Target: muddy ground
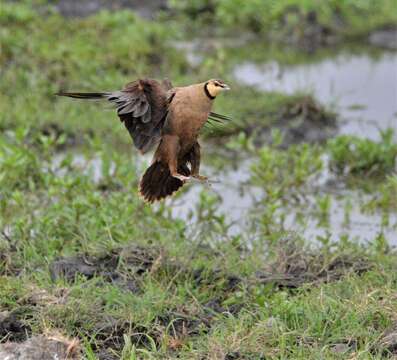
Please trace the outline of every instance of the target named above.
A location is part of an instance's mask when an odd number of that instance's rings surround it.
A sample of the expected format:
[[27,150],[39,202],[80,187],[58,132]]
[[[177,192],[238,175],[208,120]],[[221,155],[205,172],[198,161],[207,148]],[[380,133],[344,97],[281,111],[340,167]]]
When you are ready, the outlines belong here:
[[[175,274],[172,278],[175,284],[182,283],[188,279],[194,283],[196,288],[212,286],[217,286],[216,296],[210,300],[200,304],[200,309],[192,313],[185,309],[170,308],[154,318],[148,327],[102,314],[97,308],[96,322],[92,331],[96,336],[96,347],[94,351],[99,359],[114,360],[118,358],[117,354],[123,349],[126,334],[134,345],[141,346],[149,346],[147,334],[159,345],[163,341],[168,329],[172,326],[173,337],[167,339],[170,348],[178,349],[182,344],[184,338],[207,333],[220,316],[229,314],[236,315],[244,308],[244,304],[225,305],[231,296],[242,287],[254,289],[260,285],[293,290],[308,285],[314,286],[326,282],[334,282],[349,274],[362,274],[372,268],[371,260],[349,253],[330,256],[303,249],[287,239],[275,249],[275,256],[272,261],[264,263],[262,268],[250,276],[241,276],[237,274],[228,274],[216,269],[192,268],[171,258],[160,247],[145,247],[132,245],[101,254],[78,254],[74,256],[58,258],[50,264],[48,271],[53,281],[63,280],[72,285],[76,279],[83,277],[88,280],[94,278],[103,279],[98,284],[110,283],[127,292],[140,293],[143,276],[148,273],[160,276],[165,273]],[[32,337],[29,319],[37,315],[50,304],[61,306],[68,304],[68,291],[66,287],[59,293],[51,295],[44,290],[32,289],[32,295],[24,299],[19,299],[20,308],[0,313],[0,354],[15,359],[53,359],[54,354],[58,354],[59,358],[78,359],[80,355],[78,338],[83,330],[75,327],[75,339],[70,340],[65,337],[45,334]],[[392,347],[394,335],[387,333],[382,341],[388,348]],[[226,359],[245,359],[238,352],[227,354]],[[254,352],[251,358],[256,358]]]
[[272,133],[274,129],[278,129],[282,136],[282,146],[287,147],[294,144],[307,143],[322,143],[336,134],[338,126],[336,114],[327,111],[311,97],[309,96],[303,98],[299,101],[287,103],[281,108],[276,116],[277,120],[270,127],[262,127],[259,132],[257,131],[258,125],[248,126],[243,130],[248,136],[253,136],[255,145],[259,146],[264,143],[268,144],[272,142]]

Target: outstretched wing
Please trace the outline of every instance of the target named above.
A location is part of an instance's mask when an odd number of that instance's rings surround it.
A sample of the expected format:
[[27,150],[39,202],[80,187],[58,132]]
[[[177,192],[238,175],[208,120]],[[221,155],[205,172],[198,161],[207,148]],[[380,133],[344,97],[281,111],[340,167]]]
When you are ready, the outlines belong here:
[[[171,82],[167,79],[163,80],[162,83],[151,79],[140,79],[126,85],[122,91],[108,92],[82,93],[80,92],[60,92],[55,95],[64,96],[80,99],[106,99],[116,105],[119,118],[122,121],[132,137],[135,147],[143,153],[147,152],[156,144],[160,141],[162,129],[166,120],[169,106],[178,88],[173,88]],[[226,121],[231,119],[225,116],[212,112],[209,115],[208,120],[218,122]]]
[[161,139],[161,131],[167,114],[169,102],[168,87],[152,79],[140,79],[126,85],[123,90],[105,94],[106,98],[111,102],[115,103],[117,107],[117,112],[120,119],[122,121],[132,137],[135,147],[143,153],[148,151]]

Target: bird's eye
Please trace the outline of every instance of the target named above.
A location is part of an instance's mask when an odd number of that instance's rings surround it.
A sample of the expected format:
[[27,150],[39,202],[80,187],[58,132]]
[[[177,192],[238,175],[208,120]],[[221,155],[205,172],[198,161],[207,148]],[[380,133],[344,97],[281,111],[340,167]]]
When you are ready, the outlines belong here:
[[215,83],[215,86],[218,87],[221,85],[219,83]]

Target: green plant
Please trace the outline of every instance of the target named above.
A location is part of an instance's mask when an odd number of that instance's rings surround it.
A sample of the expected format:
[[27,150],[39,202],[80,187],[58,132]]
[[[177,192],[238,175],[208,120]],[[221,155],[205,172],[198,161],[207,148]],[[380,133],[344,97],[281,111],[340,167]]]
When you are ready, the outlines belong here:
[[340,136],[329,141],[328,146],[330,157],[330,169],[340,175],[350,175],[359,177],[363,176],[374,177],[384,177],[395,170],[397,151],[397,145],[393,139],[393,132],[391,129],[381,132],[381,139],[377,141],[359,138],[354,136]]

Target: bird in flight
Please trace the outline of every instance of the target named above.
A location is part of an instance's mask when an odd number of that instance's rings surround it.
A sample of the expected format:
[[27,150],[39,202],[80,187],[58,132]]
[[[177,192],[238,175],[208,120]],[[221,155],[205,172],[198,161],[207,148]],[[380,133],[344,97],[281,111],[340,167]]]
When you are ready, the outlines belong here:
[[104,99],[116,105],[119,118],[124,124],[132,138],[135,147],[143,154],[157,146],[151,164],[140,180],[139,189],[140,193],[147,202],[152,203],[170,196],[191,179],[196,179],[200,181],[207,181],[207,178],[199,174],[200,164],[200,146],[198,142],[199,132],[208,120],[221,122],[230,118],[211,111],[213,102],[219,93],[231,88],[219,79],[212,79],[202,83],[181,87],[173,87],[168,79],[161,82],[151,79],[139,79],[127,84],[121,91],[84,93],[78,92],[61,92],[56,95],[80,99]]

